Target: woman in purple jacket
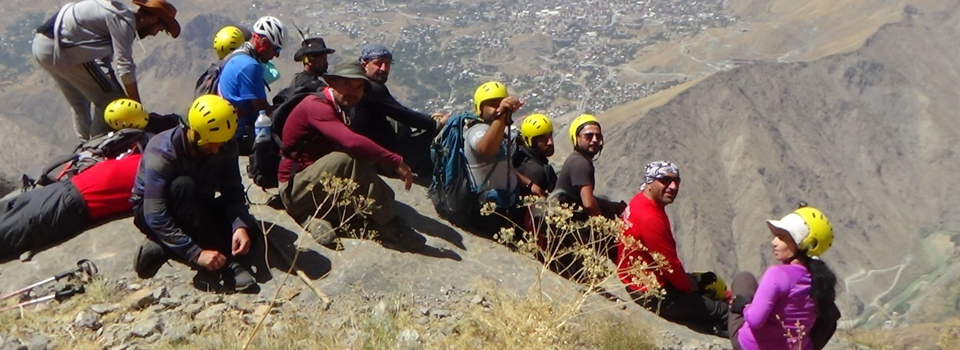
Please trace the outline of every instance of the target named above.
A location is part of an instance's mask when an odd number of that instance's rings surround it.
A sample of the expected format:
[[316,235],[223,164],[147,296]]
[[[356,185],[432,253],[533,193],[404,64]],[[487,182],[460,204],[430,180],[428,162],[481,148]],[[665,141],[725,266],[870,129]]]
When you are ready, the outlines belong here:
[[833,239],[832,227],[826,216],[820,211],[802,203],[799,209],[779,220],[769,220],[767,224],[774,237],[772,242],[774,256],[781,264],[769,267],[759,282],[750,272],[741,272],[735,278],[732,285],[732,292],[735,296],[731,303],[730,316],[728,325],[733,349],[740,350],[776,349],[809,350],[821,350],[834,333],[840,314],[835,304],[837,279],[835,275],[819,257],[831,247]]

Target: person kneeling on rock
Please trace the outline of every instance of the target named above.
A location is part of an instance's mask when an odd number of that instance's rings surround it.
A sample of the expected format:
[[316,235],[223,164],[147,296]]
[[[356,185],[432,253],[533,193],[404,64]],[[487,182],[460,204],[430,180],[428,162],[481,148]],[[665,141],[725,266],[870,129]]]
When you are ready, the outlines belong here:
[[250,252],[251,241],[245,221],[251,219],[245,200],[238,163],[238,146],[233,137],[237,129],[237,112],[229,102],[217,95],[203,95],[194,101],[188,113],[187,124],[162,132],[151,139],[144,152],[136,177],[131,201],[134,205],[134,223],[148,238],[137,251],[134,269],[141,278],[152,278],[172,252],[190,264],[220,273],[226,287],[244,290],[256,286],[256,281],[248,269],[237,262],[237,258]]

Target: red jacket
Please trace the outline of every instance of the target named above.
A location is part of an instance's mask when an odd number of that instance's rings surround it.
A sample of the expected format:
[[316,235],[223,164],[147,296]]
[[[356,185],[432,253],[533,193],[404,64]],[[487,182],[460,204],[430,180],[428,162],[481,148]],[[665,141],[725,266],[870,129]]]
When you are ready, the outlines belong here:
[[131,213],[133,204],[129,201],[141,156],[140,154],[133,154],[117,160],[107,160],[94,165],[70,179],[77,188],[87,205],[90,219],[94,220],[124,213]]
[[650,251],[643,251],[635,249],[626,249],[623,242],[618,242],[618,273],[622,281],[630,290],[644,292],[648,291],[641,285],[634,285],[632,281],[632,275],[627,271],[630,267],[631,258],[640,260],[654,267],[654,261],[649,252],[656,252],[663,255],[673,272],[665,271],[656,271],[655,276],[661,286],[670,285],[679,291],[685,293],[692,293],[692,288],[678,256],[676,244],[671,229],[670,222],[663,207],[647,197],[641,192],[632,199],[624,212],[623,219],[627,226],[624,236],[631,237]]
[[[352,131],[345,123],[346,115],[334,101],[329,88],[324,88],[322,92],[325,98],[312,95],[304,98],[290,113],[283,127],[282,140],[284,149],[293,150],[298,172],[313,164],[318,159],[334,151],[341,151],[352,156],[397,167],[403,162],[402,157],[380,146],[373,141]],[[294,160],[284,157],[279,167],[278,180],[282,182],[288,181]]]

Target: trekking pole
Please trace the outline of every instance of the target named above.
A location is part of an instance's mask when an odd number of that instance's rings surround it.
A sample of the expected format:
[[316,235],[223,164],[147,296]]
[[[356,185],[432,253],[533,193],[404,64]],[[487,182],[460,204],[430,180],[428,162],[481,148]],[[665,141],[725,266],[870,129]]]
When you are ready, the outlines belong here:
[[62,301],[69,297],[79,293],[84,293],[85,291],[84,287],[81,285],[79,286],[70,288],[62,290],[55,292],[43,297],[31,300],[18,304],[0,308],[0,312],[19,308],[52,300]]
[[72,270],[62,272],[56,275],[13,292],[0,296],[0,301],[25,293],[36,287],[71,276],[75,276],[79,272],[91,277],[99,273],[99,271],[96,265],[91,261],[87,259],[83,259],[77,262],[77,268]]

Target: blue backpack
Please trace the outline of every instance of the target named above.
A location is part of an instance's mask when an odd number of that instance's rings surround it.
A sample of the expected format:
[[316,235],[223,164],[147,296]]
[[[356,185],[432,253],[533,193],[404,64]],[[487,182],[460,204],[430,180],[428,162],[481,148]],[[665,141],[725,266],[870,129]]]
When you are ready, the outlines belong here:
[[464,112],[451,116],[431,145],[431,159],[434,165],[431,185],[428,192],[436,211],[441,217],[458,226],[465,226],[480,217],[481,201],[479,190],[489,179],[492,172],[477,186],[471,186],[465,153],[464,131],[467,126],[480,120],[473,113]]

